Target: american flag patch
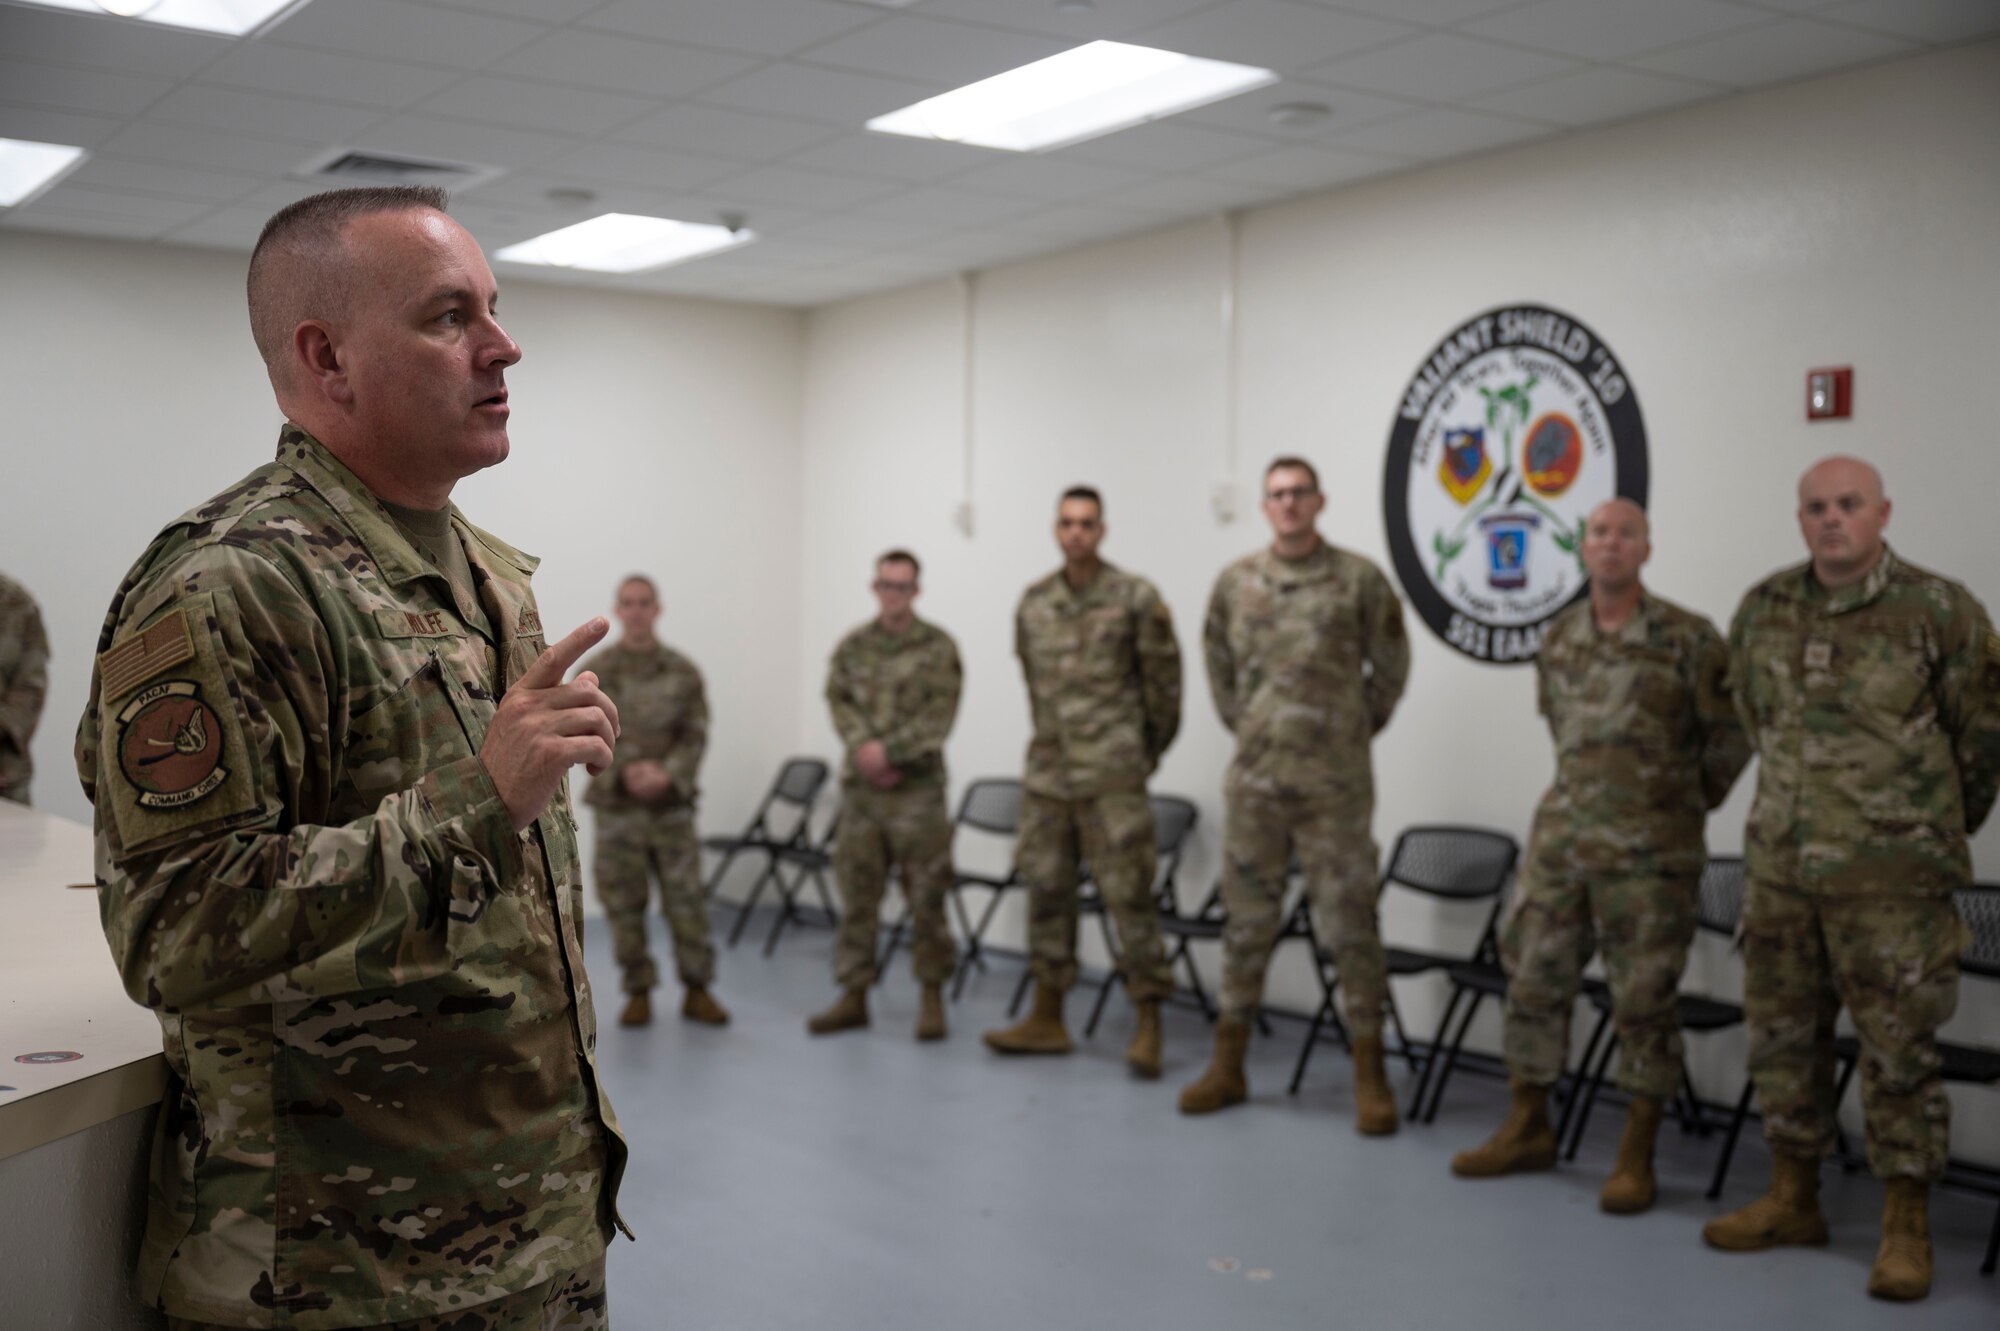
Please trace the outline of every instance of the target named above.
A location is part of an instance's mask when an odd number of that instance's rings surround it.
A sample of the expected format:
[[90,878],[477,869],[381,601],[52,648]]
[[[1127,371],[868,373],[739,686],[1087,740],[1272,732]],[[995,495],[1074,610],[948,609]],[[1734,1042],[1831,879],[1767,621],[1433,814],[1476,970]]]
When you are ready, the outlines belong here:
[[106,702],[114,699],[163,671],[187,660],[195,654],[184,609],[176,609],[149,627],[118,642],[101,655],[98,662],[101,696]]

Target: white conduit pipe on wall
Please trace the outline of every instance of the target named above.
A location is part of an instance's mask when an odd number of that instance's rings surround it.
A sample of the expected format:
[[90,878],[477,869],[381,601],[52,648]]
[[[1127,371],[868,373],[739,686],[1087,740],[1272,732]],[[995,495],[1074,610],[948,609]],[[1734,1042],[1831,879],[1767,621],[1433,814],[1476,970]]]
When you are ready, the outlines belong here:
[[1237,301],[1240,268],[1239,215],[1234,211],[1218,214],[1223,240],[1223,279],[1220,303],[1222,358],[1222,473],[1211,494],[1212,509],[1219,526],[1233,522],[1237,515],[1236,481],[1238,462],[1239,375]]
[[962,496],[953,513],[953,521],[968,539],[974,534],[973,498],[975,447],[975,401],[974,392],[976,292],[978,273],[967,269],[959,274],[962,303],[963,344],[962,377]]

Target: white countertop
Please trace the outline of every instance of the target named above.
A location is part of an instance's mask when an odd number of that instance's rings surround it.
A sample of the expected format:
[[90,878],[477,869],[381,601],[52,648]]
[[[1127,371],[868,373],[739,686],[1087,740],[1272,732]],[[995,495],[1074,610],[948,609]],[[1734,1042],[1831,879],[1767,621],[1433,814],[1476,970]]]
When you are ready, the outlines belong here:
[[[99,924],[91,829],[81,824],[0,800],[0,1158],[12,1155],[158,1101],[166,1085],[159,1024],[153,1014],[125,994]],[[23,1056],[73,1054],[57,1061],[20,1062]]]

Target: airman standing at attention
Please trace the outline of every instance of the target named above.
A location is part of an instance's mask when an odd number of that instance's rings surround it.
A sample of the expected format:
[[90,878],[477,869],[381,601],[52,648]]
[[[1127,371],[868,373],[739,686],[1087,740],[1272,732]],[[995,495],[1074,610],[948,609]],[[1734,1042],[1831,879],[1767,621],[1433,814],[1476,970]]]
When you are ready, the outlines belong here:
[[1215,583],[1204,625],[1204,646],[1213,698],[1238,747],[1228,773],[1222,897],[1226,913],[1221,1012],[1211,1067],[1179,1098],[1182,1113],[1208,1114],[1248,1098],[1244,1064],[1252,1020],[1262,999],[1268,962],[1281,926],[1289,863],[1297,855],[1317,921],[1338,966],[1346,1022],[1353,1038],[1357,1129],[1368,1135],[1391,1134],[1399,1121],[1382,1054],[1382,1014],[1390,996],[1377,918],[1378,855],[1373,836],[1372,738],[1388,723],[1408,679],[1409,651],[1400,602],[1384,573],[1367,559],[1324,542],[1314,525],[1325,504],[1314,467],[1301,457],[1279,457],[1265,471],[1263,508],[1274,534],[1273,544],[1228,566]]
[[1150,582],[1105,563],[1096,552],[1106,533],[1101,496],[1091,487],[1077,486],[1060,498],[1056,527],[1065,565],[1025,591],[1016,614],[1016,648],[1028,685],[1033,723],[1017,839],[1016,867],[1030,885],[1029,947],[1036,986],[1033,1012],[1016,1026],[985,1033],[987,1046],[1007,1054],[1063,1054],[1073,1047],[1063,1022],[1063,999],[1076,980],[1079,862],[1087,860],[1116,930],[1120,969],[1139,1020],[1125,1059],[1139,1077],[1158,1077],[1161,1057],[1160,1002],[1172,989],[1153,892],[1159,851],[1145,783],[1179,730],[1183,668],[1169,612]]
[[891,864],[898,868],[909,912],[913,966],[922,991],[916,1039],[941,1040],[948,1034],[941,988],[957,961],[945,909],[952,883],[951,840],[943,748],[956,716],[963,675],[955,643],[945,631],[915,616],[913,604],[920,591],[920,562],[906,550],[892,550],[877,560],[874,587],[879,615],[841,639],[830,665],[825,695],[846,751],[841,812],[834,859],[843,906],[835,957],[835,978],[844,993],[830,1008],[808,1020],[809,1032],[818,1035],[868,1026],[867,990],[876,980],[881,905]]
[[1592,951],[1602,951],[1619,1042],[1619,1083],[1632,1097],[1615,1167],[1599,1198],[1602,1209],[1619,1215],[1647,1210],[1655,1200],[1654,1146],[1664,1107],[1679,1087],[1683,1061],[1677,989],[1697,923],[1706,813],[1724,799],[1749,757],[1749,744],[1727,695],[1727,647],[1712,624],[1645,589],[1639,575],[1651,552],[1648,518],[1636,502],[1618,497],[1597,506],[1587,518],[1581,551],[1590,594],[1551,620],[1536,658],[1537,704],[1555,739],[1557,776],[1538,807],[1526,861],[1500,940],[1509,979],[1504,1042],[1513,1095],[1513,1111],[1489,1142],[1455,1156],[1451,1169],[1466,1178],[1553,1167],[1557,1142],[1547,1114],[1547,1095],[1568,1062],[1571,1013]]
[[1748,1059],[1774,1160],[1768,1194],[1703,1228],[1708,1244],[1733,1251],[1829,1241],[1818,1199],[1820,1162],[1835,1132],[1835,1021],[1844,1003],[1857,1029],[1868,1163],[1885,1185],[1882,1239],[1867,1288],[1875,1297],[1910,1301],[1928,1296],[1932,1275],[1927,1193],[1947,1165],[1951,1105],[1942,1081],[1936,1032],[1957,1007],[1958,956],[1969,939],[1950,894],[1972,880],[1968,839],[1991,810],[2000,778],[2000,644],[1985,609],[1961,584],[1901,560],[1881,539],[1892,510],[1877,470],[1856,458],[1834,456],[1813,465],[1800,480],[1798,518],[1811,561],[1776,573],[1745,595],[1729,636],[1735,699],[1761,759],[1756,794],[1746,831],[1746,900],[1742,931]]
[[612,765],[592,780],[584,798],[596,811],[594,870],[597,891],[606,908],[627,1002],[618,1019],[623,1026],[641,1026],[651,1021],[650,991],[658,982],[658,970],[646,942],[649,881],[657,878],[663,910],[674,944],[677,973],[685,992],[680,1013],[687,1020],[720,1027],[730,1016],[709,992],[715,975],[715,952],[700,869],[700,846],[695,824],[698,770],[706,746],[709,715],[701,673],[686,656],[660,642],[653,631],[661,610],[655,583],[636,573],[620,583],[614,608],[623,631],[618,642],[595,653],[582,664],[619,707],[622,729]]

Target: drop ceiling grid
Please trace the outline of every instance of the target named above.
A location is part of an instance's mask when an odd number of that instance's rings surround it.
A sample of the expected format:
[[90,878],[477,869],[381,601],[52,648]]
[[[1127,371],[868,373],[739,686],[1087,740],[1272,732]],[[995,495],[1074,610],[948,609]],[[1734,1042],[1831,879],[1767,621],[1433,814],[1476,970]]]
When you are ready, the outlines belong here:
[[[660,273],[587,283],[803,305],[1261,203],[1772,83],[2000,31],[2000,8],[1985,0],[1249,0],[1097,0],[1089,13],[1065,14],[1050,0],[921,0],[900,8],[859,0],[315,0],[260,37],[239,41],[0,1],[0,135],[82,143],[94,157],[38,200],[0,215],[0,226],[248,250],[257,217],[315,189],[287,173],[333,143],[504,167],[496,181],[463,194],[462,216],[490,249],[603,210],[659,212],[698,221],[740,212],[763,237],[757,245]],[[867,134],[866,117],[1100,36],[1270,64],[1284,77],[1271,88],[1050,154],[1029,157]],[[1286,101],[1324,102],[1333,113],[1317,126],[1282,128],[1267,113]],[[560,188],[596,191],[588,209],[549,201]]]

